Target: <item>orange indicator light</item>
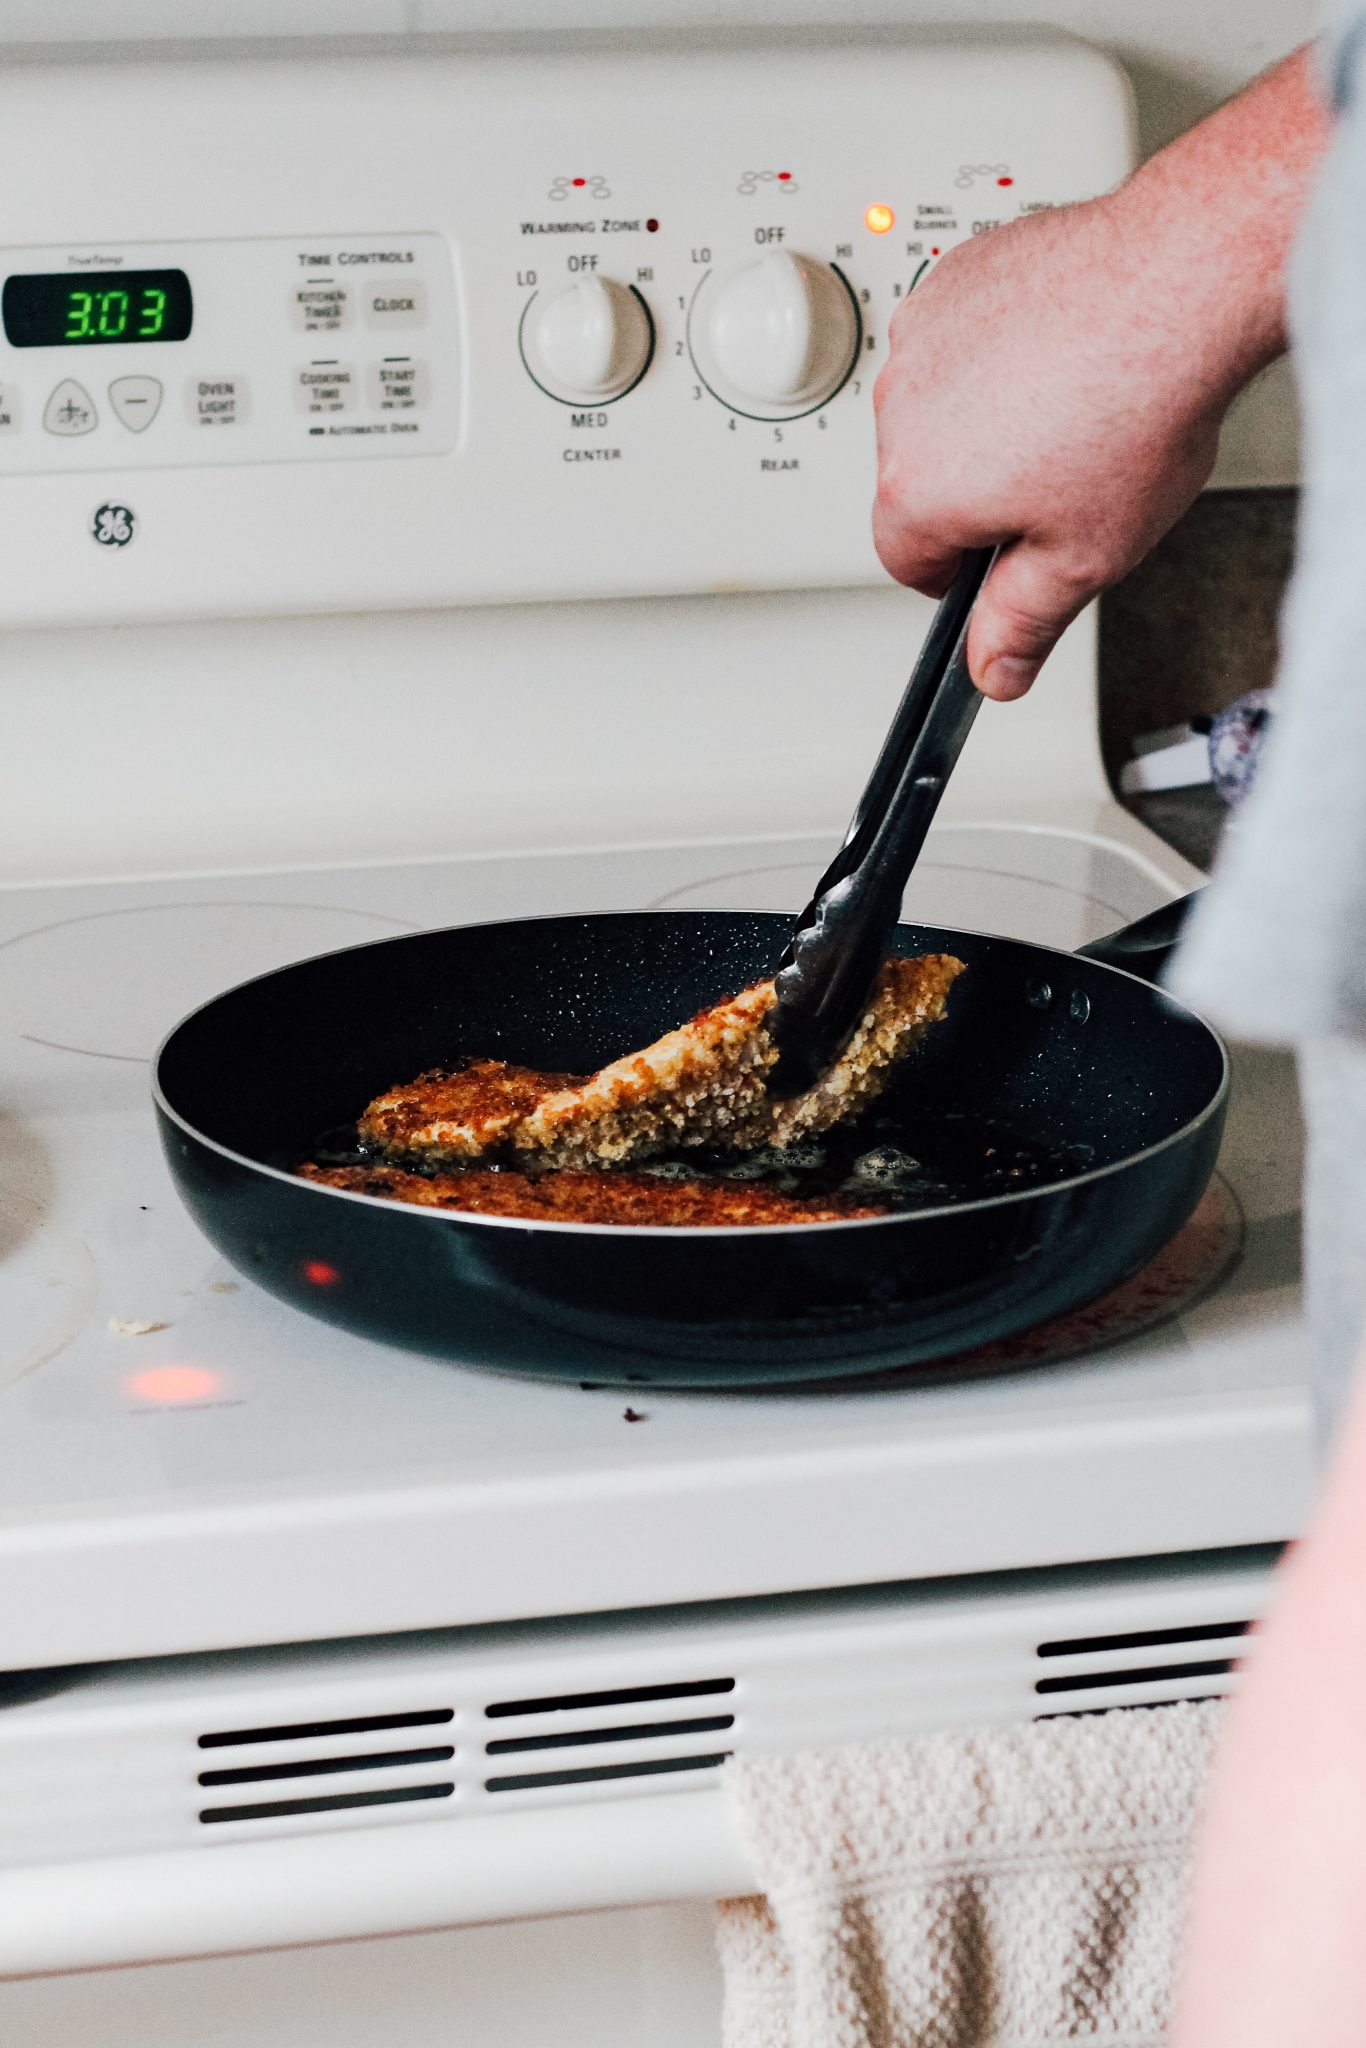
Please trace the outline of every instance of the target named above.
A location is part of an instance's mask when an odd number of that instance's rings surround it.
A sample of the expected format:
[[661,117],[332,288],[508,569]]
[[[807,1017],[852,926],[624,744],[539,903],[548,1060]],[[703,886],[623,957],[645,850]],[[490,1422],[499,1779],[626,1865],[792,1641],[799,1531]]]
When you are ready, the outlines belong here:
[[222,1374],[210,1368],[188,1364],[169,1364],[144,1369],[132,1374],[125,1382],[126,1390],[139,1400],[160,1405],[189,1405],[206,1401],[221,1391],[223,1384]]
[[875,234],[884,234],[890,231],[895,224],[895,215],[892,209],[885,204],[875,203],[866,208],[864,219],[866,227]]

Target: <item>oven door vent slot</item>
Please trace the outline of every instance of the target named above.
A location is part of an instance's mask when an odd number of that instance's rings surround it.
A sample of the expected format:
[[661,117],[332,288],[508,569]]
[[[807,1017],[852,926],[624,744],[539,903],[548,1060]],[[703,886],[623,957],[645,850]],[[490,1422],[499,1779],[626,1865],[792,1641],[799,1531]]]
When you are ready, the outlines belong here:
[[597,1784],[634,1778],[718,1769],[728,1758],[730,1751],[719,1751],[714,1753],[671,1757],[658,1757],[619,1764],[494,1776],[485,1780],[485,1790],[491,1794]]
[[498,1702],[485,1706],[485,1717],[490,1720],[553,1713],[590,1711],[595,1708],[626,1706],[727,1694],[735,1690],[736,1682],[733,1677],[666,1683]]
[[1035,1718],[1051,1717],[1069,1710],[1062,1702],[1077,1697],[1076,1712],[1099,1712],[1112,1705],[1156,1706],[1182,1700],[1225,1696],[1237,1671],[1239,1647],[1254,1625],[1248,1619],[1046,1641],[1037,1645],[1036,1658],[1043,1667],[1033,1681],[1034,1693],[1043,1703]]
[[456,1789],[452,1780],[411,1786],[391,1787],[369,1791],[207,1808],[200,1811],[198,1820],[206,1825],[263,1820],[275,1820],[385,1805],[450,1798]]
[[[198,1750],[220,1753],[213,1765],[198,1772],[197,1785],[211,1795],[223,1796],[227,1788],[264,1788],[255,1798],[239,1790],[234,1802],[206,1805],[197,1812],[200,1824],[214,1826],[251,1822],[288,1822],[324,1815],[451,1798],[456,1787],[454,1742],[421,1738],[421,1731],[446,1729],[456,1718],[453,1707],[435,1707],[402,1712],[364,1714],[205,1732],[197,1737]],[[419,1737],[404,1746],[384,1747],[384,1738]]]
[[234,1747],[241,1745],[299,1741],[353,1734],[365,1734],[449,1724],[454,1718],[454,1708],[444,1707],[409,1712],[359,1716],[347,1718],[204,1733],[197,1738],[200,1749]]
[[[733,1675],[496,1701],[484,1707],[485,1719],[492,1729],[484,1742],[485,1794],[561,1793],[578,1787],[581,1798],[610,1793],[624,1781],[715,1772],[732,1751],[727,1738],[736,1725]],[[524,1767],[508,1768],[513,1757]]]

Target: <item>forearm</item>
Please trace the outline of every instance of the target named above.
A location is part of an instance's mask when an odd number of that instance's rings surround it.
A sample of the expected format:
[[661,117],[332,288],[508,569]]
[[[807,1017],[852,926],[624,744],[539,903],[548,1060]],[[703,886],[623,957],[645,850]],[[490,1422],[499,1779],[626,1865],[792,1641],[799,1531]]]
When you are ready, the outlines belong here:
[[1145,164],[1104,203],[1117,241],[1141,283],[1156,331],[1149,337],[1159,350],[1165,333],[1173,371],[1191,387],[1195,403],[1222,411],[1239,389],[1286,348],[1285,272],[1289,250],[1332,128],[1316,74],[1314,46],[1304,46]]
[[1359,2048],[1366,2020],[1366,1672],[1366,1398],[1359,1394],[1312,1528],[1285,1569],[1272,1618],[1252,1652],[1244,1695],[1237,1703],[1207,1816],[1188,1940],[1189,1961],[1172,2048]]

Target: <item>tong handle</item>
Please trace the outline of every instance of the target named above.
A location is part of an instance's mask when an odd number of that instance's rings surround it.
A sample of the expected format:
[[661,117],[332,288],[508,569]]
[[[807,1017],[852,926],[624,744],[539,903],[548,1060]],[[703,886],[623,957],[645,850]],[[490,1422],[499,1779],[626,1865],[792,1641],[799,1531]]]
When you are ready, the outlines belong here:
[[777,1003],[770,1023],[781,1053],[769,1083],[771,1093],[787,1096],[809,1086],[839,1054],[861,1015],[900,909],[904,889],[981,702],[966,665],[967,622],[994,555],[993,549],[966,552],[955,579],[940,605],[842,845],[797,924],[776,976]]

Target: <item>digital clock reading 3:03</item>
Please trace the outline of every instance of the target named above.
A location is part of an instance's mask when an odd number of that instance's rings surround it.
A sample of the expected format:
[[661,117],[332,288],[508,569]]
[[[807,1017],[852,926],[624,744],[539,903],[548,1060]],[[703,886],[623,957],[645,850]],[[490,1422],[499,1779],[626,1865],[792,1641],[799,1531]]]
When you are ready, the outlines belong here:
[[5,280],[0,305],[6,339],[18,348],[174,342],[189,337],[193,314],[192,293],[187,275],[179,269],[161,270],[9,275]]

